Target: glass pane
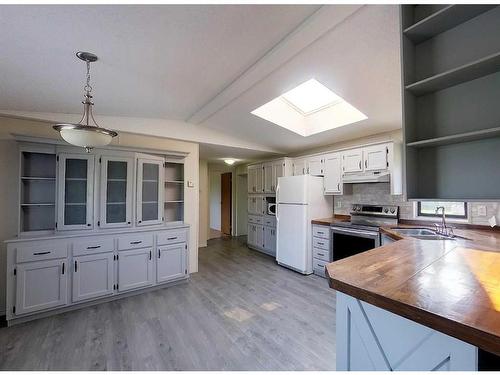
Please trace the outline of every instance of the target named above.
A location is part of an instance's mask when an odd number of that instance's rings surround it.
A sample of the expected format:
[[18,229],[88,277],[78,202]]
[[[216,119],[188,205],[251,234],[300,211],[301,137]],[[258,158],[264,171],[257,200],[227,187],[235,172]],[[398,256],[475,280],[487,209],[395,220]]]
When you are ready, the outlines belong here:
[[142,197],[143,202],[157,202],[158,200],[158,184],[155,180],[154,182],[143,182],[143,186]]
[[158,164],[144,163],[143,166],[143,180],[154,180],[158,181],[159,173],[159,168]]
[[85,159],[66,159],[66,164],[65,175],[67,179],[70,178],[77,178],[86,179],[87,177],[87,160]]
[[156,202],[154,203],[143,203],[142,206],[142,221],[158,220],[158,207]]
[[109,181],[108,179],[107,186],[107,203],[126,203],[126,189],[127,185],[126,181]]
[[127,177],[127,162],[121,161],[108,161],[107,174],[108,179],[126,179]]
[[87,180],[68,180],[68,178],[65,182],[65,203],[77,203],[84,204],[86,203],[87,185]]
[[64,218],[65,225],[82,225],[86,224],[86,205],[65,205]]
[[[465,202],[448,202],[426,201],[422,201],[420,204],[420,210],[419,214],[428,215],[436,215],[436,207],[445,207],[445,214],[451,216],[455,216],[466,217],[466,207]],[[440,214],[437,216],[440,216],[441,212],[440,210]]]
[[122,223],[126,221],[126,204],[107,204],[106,211],[106,222],[109,223]]

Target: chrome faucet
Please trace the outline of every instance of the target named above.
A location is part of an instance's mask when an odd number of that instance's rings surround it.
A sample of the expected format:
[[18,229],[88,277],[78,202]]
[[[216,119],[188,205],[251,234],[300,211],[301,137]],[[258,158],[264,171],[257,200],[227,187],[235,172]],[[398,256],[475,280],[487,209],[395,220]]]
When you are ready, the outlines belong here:
[[441,217],[441,224],[435,224],[437,234],[445,236],[452,237],[454,236],[453,229],[453,228],[446,225],[446,221],[445,208],[444,206],[438,206],[435,211],[436,215],[438,215],[440,210],[442,210]]

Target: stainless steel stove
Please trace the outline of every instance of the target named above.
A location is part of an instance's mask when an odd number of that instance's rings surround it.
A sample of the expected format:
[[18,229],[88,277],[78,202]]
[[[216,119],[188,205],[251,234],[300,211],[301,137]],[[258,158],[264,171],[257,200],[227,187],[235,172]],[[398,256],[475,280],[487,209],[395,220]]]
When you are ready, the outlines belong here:
[[368,205],[354,204],[351,210],[351,222],[342,222],[336,223],[331,226],[332,237],[332,246],[333,260],[339,260],[374,248],[380,246],[380,240],[379,227],[386,226],[398,225],[399,210],[398,206],[386,205]]

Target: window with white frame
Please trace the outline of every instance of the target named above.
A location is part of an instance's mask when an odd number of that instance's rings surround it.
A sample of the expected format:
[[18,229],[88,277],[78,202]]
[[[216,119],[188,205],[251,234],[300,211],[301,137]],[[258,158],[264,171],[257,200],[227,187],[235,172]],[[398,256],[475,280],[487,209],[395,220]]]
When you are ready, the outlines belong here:
[[438,207],[444,207],[445,211],[446,217],[460,219],[467,219],[467,202],[451,202],[429,201],[419,201],[417,209],[417,215],[421,217],[441,217],[441,210],[437,215],[436,211]]

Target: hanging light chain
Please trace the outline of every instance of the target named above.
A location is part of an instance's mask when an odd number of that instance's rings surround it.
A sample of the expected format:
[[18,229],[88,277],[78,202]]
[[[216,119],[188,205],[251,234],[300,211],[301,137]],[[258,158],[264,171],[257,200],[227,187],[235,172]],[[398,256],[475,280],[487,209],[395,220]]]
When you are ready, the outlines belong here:
[[84,90],[88,93],[90,93],[92,91],[92,87],[90,84],[91,75],[90,74],[90,62],[88,59],[86,62],[87,69],[86,80],[86,84],[84,88]]

